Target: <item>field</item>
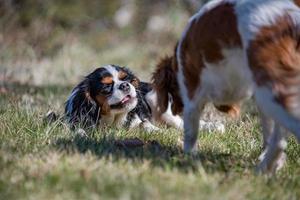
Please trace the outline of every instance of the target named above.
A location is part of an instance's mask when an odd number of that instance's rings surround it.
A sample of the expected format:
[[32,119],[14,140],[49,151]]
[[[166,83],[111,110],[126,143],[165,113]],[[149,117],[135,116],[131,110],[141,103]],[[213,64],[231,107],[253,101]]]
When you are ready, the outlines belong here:
[[[150,134],[145,133],[140,130],[118,130],[113,128],[105,130],[91,132],[88,137],[81,137],[69,131],[65,124],[59,121],[52,124],[43,123],[43,117],[49,107],[54,106],[62,107],[64,100],[71,89],[57,86],[41,87],[15,86],[7,93],[1,95],[0,110],[0,195],[1,199],[147,199],[299,199],[300,193],[300,170],[299,166],[300,150],[294,139],[290,139],[287,151],[288,157],[288,164],[274,177],[256,176],[254,170],[257,158],[261,150],[261,141],[260,130],[255,112],[246,110],[240,121],[228,123],[226,134],[201,132],[199,139],[199,151],[196,155],[188,156],[183,154],[178,139],[182,137],[182,133],[176,130],[163,128],[158,132]],[[132,148],[126,148],[116,145],[115,140],[135,137],[139,138],[148,143],[142,147]]]
[[[161,131],[148,134],[139,129],[133,130],[117,129],[113,127],[102,130],[94,130],[85,137],[71,132],[63,121],[48,123],[42,120],[49,109],[63,115],[64,103],[72,88],[86,73],[103,64],[112,63],[129,66],[142,80],[149,80],[156,63],[160,56],[172,53],[173,47],[189,15],[178,4],[167,12],[161,11],[168,22],[163,33],[151,32],[141,33],[139,29],[132,31],[132,27],[118,28],[90,22],[79,26],[65,25],[69,18],[62,18],[63,25],[58,25],[46,18],[39,18],[24,27],[6,22],[4,17],[0,19],[1,28],[4,23],[8,28],[0,33],[0,185],[0,199],[223,199],[289,199],[293,200],[300,199],[300,147],[293,136],[289,140],[287,151],[288,158],[286,166],[273,177],[255,175],[255,169],[262,146],[262,138],[257,111],[252,101],[247,102],[239,120],[226,120],[226,130],[225,134],[201,132],[198,139],[199,151],[194,155],[184,155],[179,141],[182,137],[182,132],[171,128],[161,127]],[[142,147],[130,148],[117,145],[117,140],[126,138],[138,138],[146,143]],[[16,23],[18,18],[11,18],[11,14],[7,14],[10,23]],[[219,115],[214,111],[209,109],[207,116]],[[72,9],[76,13],[77,6]],[[81,21],[87,19],[81,16]],[[224,120],[224,115],[219,118]]]

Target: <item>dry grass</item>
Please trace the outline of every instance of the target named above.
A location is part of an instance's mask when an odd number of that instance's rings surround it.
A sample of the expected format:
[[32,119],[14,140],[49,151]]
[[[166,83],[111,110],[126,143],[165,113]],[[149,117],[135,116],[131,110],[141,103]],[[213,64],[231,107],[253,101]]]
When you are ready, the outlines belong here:
[[[298,199],[300,195],[298,188],[300,183],[299,170],[300,147],[292,138],[287,149],[288,162],[285,168],[278,173],[276,177],[270,179],[266,177],[254,175],[254,170],[261,147],[260,129],[257,121],[255,109],[251,108],[251,101],[240,121],[228,123],[226,134],[210,133],[201,133],[199,137],[199,151],[197,155],[187,156],[182,153],[178,140],[182,135],[179,131],[172,129],[164,129],[151,135],[138,130],[128,131],[120,129],[95,130],[89,133],[88,137],[80,137],[71,132],[63,122],[57,122],[50,124],[44,124],[42,119],[49,106],[61,112],[63,103],[70,89],[62,87],[28,87],[16,85],[0,98],[0,193],[1,199],[143,199],[278,199]],[[123,148],[114,144],[117,139],[137,137],[144,141],[156,141],[142,147],[132,148]]]
[[[165,15],[169,24],[162,29],[165,33],[134,33],[127,28],[115,30],[96,28],[92,30],[63,30],[59,27],[49,27],[41,21],[36,21],[27,30],[0,31],[0,194],[0,199],[223,199],[300,199],[300,167],[300,149],[294,138],[290,139],[287,151],[288,157],[287,165],[272,179],[262,176],[257,176],[253,173],[262,144],[256,109],[250,101],[239,121],[228,122],[226,134],[202,132],[199,137],[199,152],[193,156],[184,155],[178,140],[183,134],[176,130],[163,128],[159,132],[148,134],[139,130],[128,131],[121,129],[94,130],[85,138],[77,136],[69,130],[64,122],[56,122],[52,124],[44,124],[43,115],[50,109],[62,114],[65,101],[73,86],[84,75],[99,66],[111,63],[128,66],[143,80],[148,80],[159,57],[171,53],[187,19],[187,15],[179,12],[177,7],[157,13]],[[151,141],[148,145],[131,149],[119,147],[114,142],[121,138],[131,138],[137,137],[144,141]],[[208,111],[204,118],[216,120],[216,115]],[[7,17],[12,24],[15,19]]]

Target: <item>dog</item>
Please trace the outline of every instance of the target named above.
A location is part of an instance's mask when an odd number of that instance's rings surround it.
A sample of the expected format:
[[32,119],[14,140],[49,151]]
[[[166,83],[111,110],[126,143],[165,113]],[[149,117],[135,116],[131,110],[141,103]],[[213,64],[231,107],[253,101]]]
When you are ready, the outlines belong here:
[[128,68],[115,65],[108,65],[96,69],[85,77],[72,91],[65,104],[65,116],[72,129],[79,127],[86,129],[94,128],[100,125],[101,126],[113,125],[117,127],[128,127],[132,128],[140,125],[149,131],[158,130],[158,128],[153,125],[148,121],[151,119],[151,112],[149,107],[145,100],[145,94],[151,91],[151,87],[149,83],[141,82]]
[[[150,83],[140,81],[128,68],[115,65],[108,65],[96,69],[85,77],[72,91],[65,104],[65,118],[72,129],[79,129],[85,134],[84,130],[99,127],[97,126],[103,127],[112,125],[118,127],[124,127],[129,129],[137,127],[141,127],[148,132],[156,131],[160,129],[152,123],[160,123],[180,129],[183,129],[183,120],[178,116],[174,115],[171,111],[172,100],[169,98],[167,103],[169,108],[162,115],[158,115],[157,106],[157,97]],[[201,129],[209,131],[215,131],[224,132],[224,125],[221,123],[214,123],[201,121]]]
[[285,129],[293,133],[300,141],[300,10],[295,2],[283,0],[212,0],[203,6],[198,13],[191,17],[186,28],[176,46],[173,56],[163,58],[159,66],[155,71],[152,78],[154,89],[161,100],[158,103],[159,111],[164,113],[168,106],[167,99],[171,94],[173,101],[172,110],[174,114],[183,113],[184,123],[184,152],[189,153],[195,150],[199,124],[199,117],[206,103],[210,102],[214,104],[217,109],[233,116],[239,115],[242,102],[253,96],[260,111],[263,130],[264,150],[260,157],[260,162],[257,168],[258,173],[273,173],[284,165],[286,157],[284,150],[287,145],[286,139],[287,135]]

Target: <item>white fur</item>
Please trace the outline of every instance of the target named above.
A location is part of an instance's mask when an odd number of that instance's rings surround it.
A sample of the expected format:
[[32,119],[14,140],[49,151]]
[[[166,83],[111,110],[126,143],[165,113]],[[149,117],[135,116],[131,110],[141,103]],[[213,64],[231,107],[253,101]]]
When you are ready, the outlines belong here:
[[238,29],[242,37],[243,44],[247,47],[249,42],[254,39],[256,35],[260,32],[261,27],[268,26],[276,24],[276,20],[287,13],[286,11],[294,11],[295,18],[299,18],[298,7],[293,3],[289,1],[285,0],[241,0],[237,2],[236,11],[238,18]]
[[157,93],[153,90],[146,95],[146,99],[151,109],[153,117],[153,121],[165,123],[166,124],[181,130],[183,129],[183,121],[181,117],[172,113],[171,106],[171,102],[168,103],[168,105],[167,110],[163,113],[161,114],[158,109],[157,102],[158,100]]
[[187,90],[184,84],[184,77],[182,67],[181,54],[180,56],[181,49],[181,45],[182,41],[186,36],[187,33],[191,26],[193,21],[196,20],[197,20],[206,13],[213,9],[221,4],[226,3],[234,3],[238,1],[239,0],[214,0],[207,3],[203,6],[201,8],[195,15],[190,18],[188,24],[183,33],[180,40],[179,39],[178,47],[176,52],[176,56],[178,63],[178,68],[177,79],[179,84],[180,92],[183,102],[183,104],[189,106],[191,103],[189,99],[188,100]]
[[[167,109],[164,113],[160,114],[160,113],[157,109],[157,96],[156,92],[153,90],[146,95],[146,100],[148,103],[151,109],[153,117],[152,122],[161,123],[162,123],[180,130],[183,130],[183,120],[181,116],[172,114],[171,105],[172,102],[169,102]],[[200,127],[199,125],[199,130],[204,131],[213,132],[218,131],[216,132],[224,133],[225,131],[225,125],[220,122],[208,122],[201,120],[199,121]]]
[[[234,103],[248,98],[252,96],[253,88],[252,74],[249,69],[247,64],[245,62],[243,50],[239,48],[233,48],[231,49],[222,49],[222,53],[224,57],[224,59],[216,64],[205,62],[205,67],[202,72],[200,80],[201,80],[201,90],[205,91],[204,97],[209,101],[217,105],[224,105]],[[198,102],[197,98],[203,98],[196,96],[195,98]],[[197,95],[199,92],[196,92]],[[197,89],[200,90],[200,88]]]
[[199,19],[202,15],[211,10],[222,3],[227,2],[231,3],[237,0],[215,0],[206,4],[192,17],[190,19],[187,26],[184,31],[180,40],[179,41],[176,53],[176,55],[178,66],[177,78],[181,97],[183,102],[184,107],[184,111],[183,115],[184,121],[185,138],[184,139],[185,143],[184,144],[184,151],[189,152],[194,149],[197,136],[198,132],[199,124],[200,110],[202,110],[205,105],[207,96],[204,91],[198,92],[197,95],[196,100],[194,99],[192,100],[188,98],[187,88],[186,88],[184,79],[182,62],[181,57],[181,46],[182,42],[191,26],[193,21]]
[[271,89],[266,86],[264,87],[257,87],[255,90],[255,96],[256,102],[262,112],[267,116],[273,119],[274,119],[275,123],[278,123],[295,134],[295,135],[298,139],[300,141],[300,120],[294,117],[290,114],[279,104],[274,101],[274,95],[271,90]]
[[224,58],[221,62],[215,63],[211,63],[205,62],[205,67],[200,75],[201,85],[196,91],[193,99],[188,99],[186,92],[187,91],[182,74],[182,67],[180,67],[179,78],[179,82],[181,93],[186,95],[184,99],[184,106],[185,130],[187,137],[185,140],[191,140],[191,144],[185,142],[185,151],[190,151],[195,144],[193,141],[195,132],[195,128],[198,130],[197,119],[205,104],[209,102],[212,102],[217,105],[225,105],[243,101],[244,100],[251,97],[253,90],[253,86],[252,75],[246,63],[245,62],[243,50],[236,48],[222,50]]
[[189,19],[189,22],[193,22],[191,21],[196,20],[198,19],[207,12],[213,9],[219,5],[223,3],[233,3],[239,0],[213,0],[211,1],[210,1],[203,6],[201,8],[198,12]]
[[114,66],[110,65],[103,66],[112,76],[114,84],[113,89],[113,93],[109,98],[108,96],[108,101],[109,105],[115,104],[120,102],[126,95],[130,95],[132,99],[131,99],[129,104],[127,104],[124,108],[116,110],[117,109],[112,109],[110,113],[106,115],[101,116],[100,124],[103,126],[104,125],[112,125],[112,124],[118,127],[124,126],[128,112],[135,108],[137,104],[136,91],[133,85],[129,83],[130,89],[129,93],[125,93],[120,90],[119,87],[121,84],[125,82],[126,81],[119,80],[118,75],[120,74],[119,73]]
[[[131,102],[125,109],[129,111],[133,109],[137,104],[136,93],[136,91],[133,85],[129,83],[130,88],[130,92],[127,94],[126,94],[119,89],[119,86],[126,81],[119,80],[118,76],[118,72],[115,67],[114,67],[110,65],[106,65],[108,66],[104,66],[104,67],[112,76],[114,83],[113,94],[108,98],[108,102],[110,105],[118,103],[127,95],[130,95],[132,98]],[[118,110],[114,110],[111,112],[122,113],[123,113],[123,109],[119,111]]]
[[142,121],[138,116],[136,113],[134,116],[134,118],[131,122],[129,128],[132,129],[130,128],[135,128],[139,126],[142,122]]
[[143,121],[141,125],[142,125],[143,129],[148,132],[159,131],[160,129],[152,124],[150,121],[146,120],[144,121]]
[[[298,102],[294,102],[292,113],[288,113],[283,107],[274,101],[274,98],[277,94],[273,92],[271,88],[266,85],[263,87],[257,87],[255,90],[255,96],[256,102],[262,112],[262,121],[264,140],[264,144],[265,150],[260,157],[260,163],[258,167],[258,171],[264,173],[272,173],[282,167],[286,159],[284,152],[286,145],[285,136],[286,138],[285,131],[281,129],[284,127],[294,133],[300,141],[300,130],[299,111],[300,107]],[[278,18],[288,14],[295,24],[300,24],[300,14],[299,9],[293,2],[284,0],[251,0],[253,1],[241,0],[236,7],[236,11],[238,18],[238,27],[243,43],[245,51],[246,50],[250,41],[253,40],[260,31],[261,27],[276,25],[276,21]],[[299,86],[287,88],[292,92],[299,93]]]
[[[241,101],[251,96],[254,89],[256,102],[258,106],[263,114],[262,118],[264,135],[264,144],[266,148],[263,154],[260,157],[261,161],[257,171],[265,173],[273,172],[284,165],[286,157],[283,150],[286,148],[286,132],[282,129],[285,128],[294,133],[300,142],[300,130],[299,107],[297,103],[293,106],[297,109],[296,113],[289,113],[277,102],[273,100],[276,95],[268,85],[257,87],[254,83],[251,72],[249,69],[245,51],[247,48],[249,41],[254,40],[256,36],[260,31],[262,27],[276,25],[276,20],[288,13],[295,24],[300,24],[300,15],[299,8],[290,1],[282,0],[239,0],[226,1],[216,0],[205,5],[198,13],[192,17],[179,42],[176,54],[179,69],[177,74],[177,78],[184,106],[184,151],[189,152],[194,149],[197,137],[199,124],[199,117],[204,105],[208,102],[212,102],[216,104],[228,104]],[[222,51],[224,58],[220,63],[211,63],[205,62],[205,67],[200,75],[201,85],[196,91],[193,98],[189,99],[183,73],[183,68],[181,58],[181,44],[191,26],[191,22],[198,19],[204,14],[222,3],[223,2],[229,2],[237,4],[235,8],[238,20],[238,29],[242,39],[243,45],[242,49],[223,49]],[[291,88],[288,89],[299,92],[299,88]],[[201,37],[201,32],[198,36]]]

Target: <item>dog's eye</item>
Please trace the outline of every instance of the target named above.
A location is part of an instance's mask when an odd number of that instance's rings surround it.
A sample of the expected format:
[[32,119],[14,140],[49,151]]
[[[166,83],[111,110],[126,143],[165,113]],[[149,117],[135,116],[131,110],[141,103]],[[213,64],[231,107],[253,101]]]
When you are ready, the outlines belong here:
[[102,88],[101,88],[100,92],[105,95],[110,95],[112,92],[113,87],[113,83],[109,84],[103,84]]

